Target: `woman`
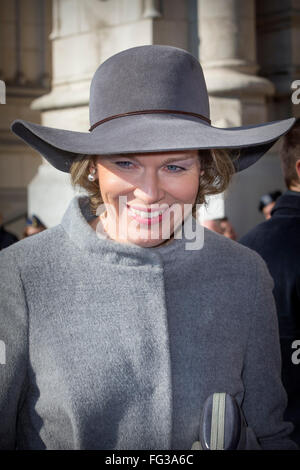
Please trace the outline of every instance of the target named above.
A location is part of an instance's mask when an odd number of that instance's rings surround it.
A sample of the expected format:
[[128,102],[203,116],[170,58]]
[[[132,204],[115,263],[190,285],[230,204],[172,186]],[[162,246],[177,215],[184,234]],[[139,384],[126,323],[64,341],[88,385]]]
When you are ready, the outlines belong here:
[[200,415],[205,399],[214,392],[227,392],[234,396],[242,408],[250,433],[249,448],[292,449],[297,447],[288,437],[293,425],[282,420],[287,398],[280,379],[280,356],[276,315],[272,293],[273,282],[262,259],[252,251],[208,230],[203,231],[194,217],[197,203],[204,203],[206,195],[225,190],[234,172],[246,168],[263,155],[293,124],[293,119],[244,128],[221,130],[210,125],[207,93],[200,63],[186,51],[168,46],[141,46],[116,54],[98,68],[92,81],[90,99],[91,134],[49,128],[19,120],[13,121],[12,130],[40,153],[59,170],[71,173],[73,185],[82,185],[90,194],[74,197],[59,225],[20,242],[1,253],[1,339],[6,343],[6,363],[1,369],[0,407],[1,411],[0,438],[2,448],[38,449],[190,449],[198,438]]

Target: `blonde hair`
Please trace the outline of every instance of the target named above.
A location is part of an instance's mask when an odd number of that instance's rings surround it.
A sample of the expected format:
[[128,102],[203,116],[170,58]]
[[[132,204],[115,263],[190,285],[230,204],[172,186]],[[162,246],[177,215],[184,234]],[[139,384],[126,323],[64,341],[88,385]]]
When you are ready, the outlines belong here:
[[[199,159],[201,167],[201,171],[204,170],[204,174],[200,176],[198,192],[192,209],[192,213],[195,218],[196,215],[197,205],[207,204],[207,196],[224,192],[229,185],[232,177],[235,172],[234,162],[238,157],[240,153],[234,154],[225,149],[206,149],[198,151]],[[87,180],[90,172],[90,167],[91,163],[95,164],[95,161],[98,155],[79,155],[74,161],[71,166],[70,172],[71,178],[71,183],[73,187],[80,187],[85,189],[89,197],[91,212],[95,214],[98,207],[103,201],[100,190],[98,180],[92,181]]]

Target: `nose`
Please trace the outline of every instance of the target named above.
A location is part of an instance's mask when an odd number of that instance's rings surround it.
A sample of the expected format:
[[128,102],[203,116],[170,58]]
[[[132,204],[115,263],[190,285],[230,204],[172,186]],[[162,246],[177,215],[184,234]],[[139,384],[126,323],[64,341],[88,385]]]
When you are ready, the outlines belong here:
[[149,171],[145,171],[144,175],[140,179],[136,186],[134,191],[134,195],[136,199],[142,201],[147,205],[157,203],[163,199],[165,194],[158,176],[156,172],[149,169]]

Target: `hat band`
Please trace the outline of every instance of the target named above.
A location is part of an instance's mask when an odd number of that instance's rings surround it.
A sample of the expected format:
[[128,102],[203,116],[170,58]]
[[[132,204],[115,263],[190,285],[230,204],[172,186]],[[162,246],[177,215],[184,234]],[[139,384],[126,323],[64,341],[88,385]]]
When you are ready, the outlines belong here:
[[90,127],[89,131],[91,131],[100,125],[110,120],[118,118],[132,115],[149,114],[157,113],[178,114],[182,114],[191,116],[199,118],[211,124],[211,120],[204,116],[200,114],[189,112],[174,110],[144,110],[140,111],[135,111],[114,115],[106,118],[97,122]]

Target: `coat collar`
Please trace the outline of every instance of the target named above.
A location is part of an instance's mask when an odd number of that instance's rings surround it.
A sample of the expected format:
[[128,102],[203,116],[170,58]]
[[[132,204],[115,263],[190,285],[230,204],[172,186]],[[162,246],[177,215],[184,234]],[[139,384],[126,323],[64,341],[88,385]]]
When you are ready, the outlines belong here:
[[274,207],[271,213],[272,217],[280,216],[285,215],[289,216],[300,217],[300,191],[299,193],[292,191],[287,190],[284,194],[278,198]]
[[[106,238],[104,232],[98,234],[88,223],[94,216],[90,209],[88,196],[76,195],[71,201],[62,219],[61,224],[64,229],[68,234],[71,240],[76,244],[79,249],[87,251],[93,256],[100,256],[103,262],[129,266],[138,266],[143,265],[160,266],[163,258],[165,262],[172,262],[175,255],[184,254],[187,244],[194,242],[190,237],[186,238],[185,230],[179,231],[182,232],[181,238],[175,238],[168,244],[156,247],[144,248],[134,244],[122,243]],[[191,214],[186,220],[191,219],[191,226],[194,233],[201,226]]]

